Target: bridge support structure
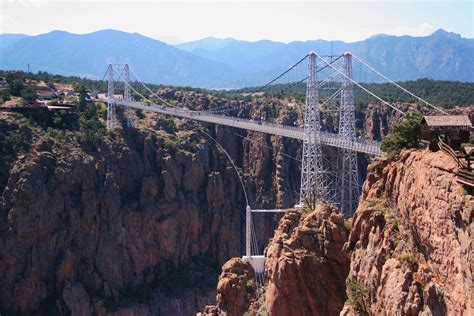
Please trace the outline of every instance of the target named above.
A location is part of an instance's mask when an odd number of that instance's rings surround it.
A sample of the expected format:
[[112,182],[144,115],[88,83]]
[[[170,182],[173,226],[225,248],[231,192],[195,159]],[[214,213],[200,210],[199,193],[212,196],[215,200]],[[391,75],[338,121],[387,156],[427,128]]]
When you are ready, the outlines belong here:
[[[107,121],[107,129],[112,129],[120,127],[119,123],[117,119],[116,112],[117,101],[115,98],[115,89],[114,72],[120,70],[117,68],[121,68],[119,74],[120,78],[124,86],[124,90],[123,101],[133,101],[131,96],[130,81],[130,69],[128,64],[109,64],[108,71],[108,88]],[[126,121],[126,127],[134,127],[134,109],[130,107],[126,106],[123,108]]]
[[320,139],[321,128],[319,98],[319,93],[317,83],[317,54],[313,52],[309,53],[306,99],[304,122],[304,133],[302,159],[301,182],[299,207],[313,207],[318,201],[326,201],[328,197],[328,189],[327,178],[323,163],[322,147]]
[[[245,229],[246,227],[245,236],[245,255],[243,256],[243,260],[250,263],[254,269],[255,272],[259,274],[264,273],[265,269],[265,255],[259,255],[258,253],[252,254],[252,229],[253,225],[252,220],[252,213],[284,213],[287,211],[283,209],[258,209],[252,210],[247,204],[246,211],[246,218]],[[254,237],[254,242],[256,239]]]
[[107,105],[107,120],[106,125],[107,129],[113,129],[117,127],[116,108],[116,106],[114,96],[114,68],[112,64],[109,64],[108,69],[108,82]]
[[[358,204],[359,194],[358,163],[357,165],[357,152],[350,149],[339,149],[338,154],[339,176],[338,175],[339,207],[345,218],[352,216]],[[352,79],[352,55],[349,51],[343,54],[344,60],[343,69],[345,76],[342,83],[339,129],[339,136],[343,139],[349,141],[356,141],[355,112],[354,95]]]
[[[129,65],[125,64],[123,69],[124,77],[123,75],[124,89],[124,100],[127,101],[132,101],[130,87],[130,72]],[[133,109],[129,107],[125,107],[124,112],[126,120],[126,127],[133,128],[134,126],[134,120],[135,116],[134,113],[134,109]]]

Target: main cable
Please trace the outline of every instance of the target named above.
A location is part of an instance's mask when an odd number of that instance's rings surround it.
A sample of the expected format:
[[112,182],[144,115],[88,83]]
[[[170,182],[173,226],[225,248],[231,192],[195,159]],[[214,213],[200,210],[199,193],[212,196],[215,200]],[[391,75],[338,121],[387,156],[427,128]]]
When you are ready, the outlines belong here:
[[129,66],[129,68],[131,71],[135,76],[139,83],[141,83],[143,87],[159,100],[163,103],[167,105],[168,106],[173,107],[173,108],[177,106],[173,105],[162,98],[156,94],[144,84],[142,80],[139,78],[135,72],[132,67]]
[[450,115],[448,113],[444,111],[418,96],[406,89],[401,86],[395,82],[366,63],[358,57],[356,55],[352,54],[352,56],[362,64],[372,71],[400,89],[422,102],[440,112],[446,115]]
[[380,101],[403,115],[407,115],[405,113],[397,108],[386,101],[382,99],[361,85],[348,76],[338,69],[334,67],[323,58],[321,57],[316,53],[317,56],[319,56],[321,60],[327,64],[327,65],[335,70],[344,77],[349,80],[360,88],[374,97]]

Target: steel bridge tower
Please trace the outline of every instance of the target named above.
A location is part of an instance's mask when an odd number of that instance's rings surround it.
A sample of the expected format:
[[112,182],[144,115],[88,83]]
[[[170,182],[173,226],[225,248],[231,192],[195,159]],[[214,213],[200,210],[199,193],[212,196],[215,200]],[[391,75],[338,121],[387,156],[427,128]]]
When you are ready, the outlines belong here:
[[[339,175],[340,209],[345,218],[352,216],[358,204],[359,194],[358,168],[357,159],[357,153],[350,149],[339,149],[339,162],[340,170]],[[355,113],[354,96],[352,77],[352,55],[349,51],[343,54],[344,61],[343,68],[343,72],[345,76],[342,83],[341,102],[339,128],[339,136],[345,140],[352,141],[356,141]]]
[[[107,129],[111,129],[119,127],[116,114],[116,103],[114,97],[115,87],[114,76],[114,72],[116,68],[122,68],[119,74],[123,83],[124,87],[124,93],[123,97],[124,101],[132,101],[130,86],[130,69],[128,64],[109,64],[108,71],[108,96],[107,119]],[[124,113],[126,120],[126,127],[134,127],[134,110],[129,107],[124,107]]]
[[109,64],[108,70],[108,79],[107,110],[107,121],[106,125],[107,129],[113,129],[117,127],[116,116],[116,107],[114,97],[114,68],[112,64]]
[[[130,87],[130,72],[129,65],[125,64],[123,69],[124,77],[123,75],[124,89],[124,100],[127,101],[132,101]],[[135,126],[134,125],[134,109],[133,109],[129,107],[125,107],[124,112],[125,112],[126,122],[126,126],[130,128]]]
[[319,95],[317,84],[317,54],[312,51],[309,55],[305,112],[304,123],[304,133],[302,159],[301,181],[300,194],[300,206],[312,207],[317,202],[327,200],[328,190],[323,163],[322,148],[320,137],[321,127],[320,118]]

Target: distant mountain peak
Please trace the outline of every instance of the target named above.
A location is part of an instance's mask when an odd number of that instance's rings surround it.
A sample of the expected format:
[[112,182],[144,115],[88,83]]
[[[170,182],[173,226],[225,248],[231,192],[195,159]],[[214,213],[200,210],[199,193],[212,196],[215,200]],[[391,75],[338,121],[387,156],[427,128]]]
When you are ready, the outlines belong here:
[[202,41],[235,41],[237,40],[231,37],[222,38],[209,36],[210,37],[203,38]]
[[54,30],[48,33],[45,34],[72,34],[72,33],[62,30]]
[[453,32],[449,32],[441,28],[438,29],[429,36],[441,36],[450,38],[455,39],[461,38],[460,34],[455,33]]
[[[368,40],[352,42],[316,40],[281,43],[268,40],[252,41],[210,37],[200,40],[172,46],[141,34],[109,29],[105,29],[86,34],[74,34],[62,31],[55,31],[45,34],[34,36],[0,34],[0,69],[24,69],[26,64],[33,63],[54,69],[82,74],[86,73],[102,76],[107,60],[127,60],[140,75],[143,80],[153,83],[221,88],[226,87],[258,86],[274,77],[310,51],[316,51],[322,54],[339,54],[346,51],[352,51],[395,81],[412,80],[425,77],[434,79],[468,81],[473,82],[474,67],[471,56],[474,56],[474,39],[466,39],[457,34],[440,29],[428,36],[397,36],[377,33]],[[449,56],[449,63],[439,63],[445,56]]]
[[376,34],[371,36],[370,38],[369,36],[369,39],[384,38],[386,38],[392,36],[387,34],[381,33],[380,34]]

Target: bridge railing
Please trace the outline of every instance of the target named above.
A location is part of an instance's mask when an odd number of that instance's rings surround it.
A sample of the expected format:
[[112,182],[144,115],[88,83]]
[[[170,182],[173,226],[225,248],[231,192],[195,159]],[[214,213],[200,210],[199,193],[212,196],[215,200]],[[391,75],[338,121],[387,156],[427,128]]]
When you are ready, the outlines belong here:
[[[197,111],[175,107],[165,106],[160,106],[153,104],[133,101],[117,100],[113,100],[117,104],[147,110],[151,110],[159,113],[191,119],[206,122],[219,124],[261,132],[287,137],[304,140],[304,132],[303,128],[292,126],[287,126],[261,121],[257,121],[243,118],[229,117],[222,115],[212,114],[202,111]],[[333,146],[379,156],[384,155],[380,148],[380,142],[362,139],[353,140],[345,138],[333,133],[322,131],[315,135],[314,141],[320,141],[323,145]]]

